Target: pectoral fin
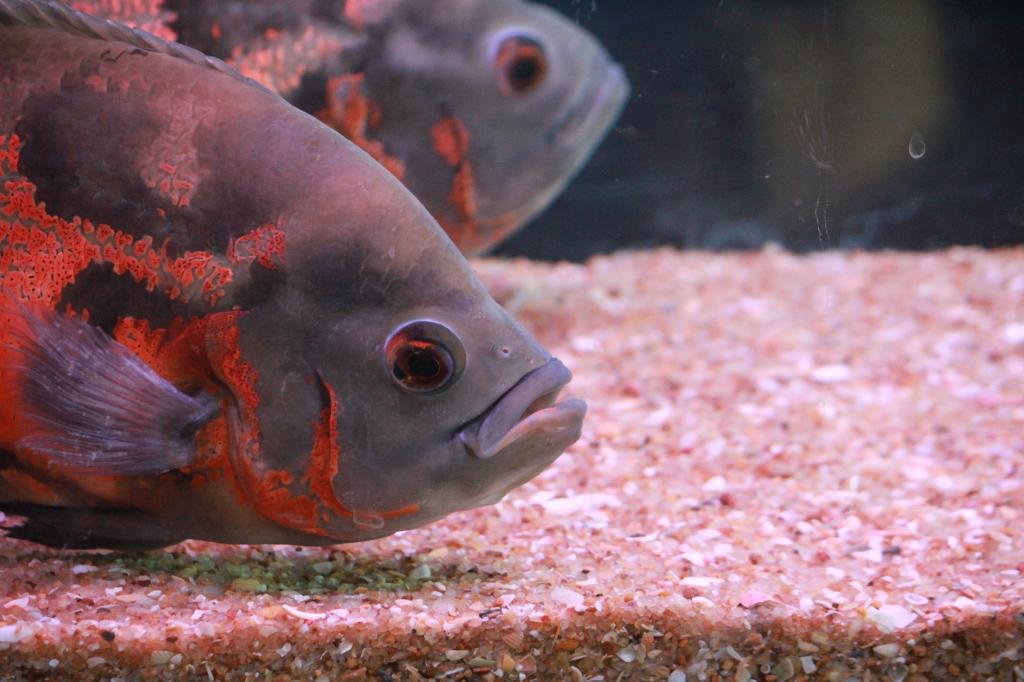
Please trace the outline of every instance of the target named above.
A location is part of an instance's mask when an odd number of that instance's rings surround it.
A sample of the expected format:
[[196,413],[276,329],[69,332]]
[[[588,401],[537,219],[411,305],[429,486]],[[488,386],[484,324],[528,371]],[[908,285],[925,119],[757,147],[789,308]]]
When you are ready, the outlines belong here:
[[74,472],[107,475],[156,475],[189,465],[196,458],[195,432],[216,413],[216,401],[206,393],[191,397],[160,376],[133,353],[99,329],[81,319],[52,312],[37,313],[19,305],[17,313],[22,322],[11,335],[15,349],[13,370],[19,375],[20,404],[17,418],[25,423],[17,448],[44,457],[51,466]]

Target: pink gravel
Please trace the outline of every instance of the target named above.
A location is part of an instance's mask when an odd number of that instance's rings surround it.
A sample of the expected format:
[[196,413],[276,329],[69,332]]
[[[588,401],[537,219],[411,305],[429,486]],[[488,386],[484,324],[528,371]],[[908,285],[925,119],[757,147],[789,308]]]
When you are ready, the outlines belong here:
[[545,473],[498,504],[376,542],[331,549],[220,546],[195,542],[140,556],[55,552],[0,538],[0,679],[239,679],[726,680],[1024,680],[1024,491],[1024,250],[957,250],[925,255],[717,255],[663,250],[597,258],[585,266],[486,261],[477,264],[497,295],[577,374],[571,388],[592,406],[582,440]]

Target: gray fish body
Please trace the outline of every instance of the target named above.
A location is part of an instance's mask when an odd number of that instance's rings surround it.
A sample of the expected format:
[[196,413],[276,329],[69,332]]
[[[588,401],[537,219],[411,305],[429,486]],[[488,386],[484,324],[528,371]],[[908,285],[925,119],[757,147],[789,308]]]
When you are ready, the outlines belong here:
[[0,388],[11,398],[0,406],[0,508],[30,519],[11,535],[58,546],[153,547],[188,538],[222,541],[321,544],[361,540],[417,526],[456,510],[491,502],[545,467],[578,437],[584,407],[576,400],[555,401],[570,375],[492,300],[443,230],[407,189],[353,144],[279,98],[202,55],[44,2],[0,0],[0,206],[0,362]]

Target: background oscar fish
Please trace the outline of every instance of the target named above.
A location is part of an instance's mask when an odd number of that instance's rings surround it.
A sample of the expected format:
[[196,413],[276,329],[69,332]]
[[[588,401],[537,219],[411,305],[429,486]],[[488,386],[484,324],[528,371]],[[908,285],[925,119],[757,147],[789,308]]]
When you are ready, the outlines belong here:
[[489,503],[538,473],[579,436],[585,404],[557,396],[571,376],[491,299],[456,248],[415,198],[369,156],[321,123],[214,59],[172,43],[47,2],[0,0],[0,394],[0,510],[28,517],[11,535],[55,546],[151,548],[190,538],[229,542],[321,544],[368,539],[419,525],[457,510]]
[[362,147],[406,184],[433,214],[465,254],[481,253],[510,235],[546,207],[587,160],[620,113],[630,90],[622,70],[587,31],[547,8],[518,0],[301,0],[285,3],[274,0],[133,0],[73,0],[74,7],[159,33],[228,61],[241,72],[270,87],[301,108],[315,114]]

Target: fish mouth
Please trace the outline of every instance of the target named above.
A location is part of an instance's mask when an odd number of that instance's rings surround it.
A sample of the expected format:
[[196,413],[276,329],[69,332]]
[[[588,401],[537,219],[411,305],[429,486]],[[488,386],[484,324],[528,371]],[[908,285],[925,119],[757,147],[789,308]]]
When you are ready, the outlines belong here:
[[482,415],[460,431],[458,437],[471,456],[484,460],[489,459],[517,444],[536,439],[539,456],[550,456],[553,449],[555,458],[567,446],[578,439],[587,403],[577,398],[569,398],[559,401],[559,394],[572,378],[571,372],[559,360],[552,358],[544,365],[530,372],[500,398]]

